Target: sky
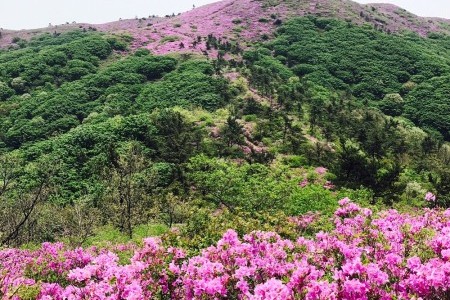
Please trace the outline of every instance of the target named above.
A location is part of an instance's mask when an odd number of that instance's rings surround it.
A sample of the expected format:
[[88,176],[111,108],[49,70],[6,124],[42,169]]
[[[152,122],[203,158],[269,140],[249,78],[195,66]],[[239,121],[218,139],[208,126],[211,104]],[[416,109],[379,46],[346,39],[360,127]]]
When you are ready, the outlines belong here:
[[63,24],[69,22],[100,24],[118,20],[119,18],[128,19],[136,17],[147,17],[151,15],[158,15],[163,16],[169,14],[183,12],[192,9],[194,5],[199,6],[210,3],[216,2],[218,0],[0,0],[0,28],[17,30],[22,29],[32,29],[46,27],[51,23],[53,25]]
[[[81,23],[88,23],[99,24],[117,20],[120,18],[124,19],[138,17],[146,17],[150,15],[158,15],[163,16],[167,14],[178,13],[192,9],[193,5],[200,6],[209,3],[215,2],[218,0],[74,0],[1,0],[0,19],[0,28],[17,30],[22,29],[29,29],[45,27],[50,24],[57,25],[74,21]],[[361,3],[386,2],[395,4],[416,14],[422,16],[444,17],[450,19],[450,4],[449,0],[385,0],[381,1],[371,0],[356,0]]]

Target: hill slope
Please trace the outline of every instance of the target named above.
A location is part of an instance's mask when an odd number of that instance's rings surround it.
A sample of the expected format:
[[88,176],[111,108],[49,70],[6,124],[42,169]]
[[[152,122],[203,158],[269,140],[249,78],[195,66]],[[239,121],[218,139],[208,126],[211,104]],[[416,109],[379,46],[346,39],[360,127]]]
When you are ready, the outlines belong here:
[[156,54],[161,54],[178,51],[190,51],[201,52],[208,49],[203,42],[195,43],[198,36],[204,37],[209,34],[222,38],[231,42],[237,42],[244,45],[248,42],[256,41],[267,38],[281,22],[292,17],[309,15],[338,18],[356,24],[369,24],[379,30],[387,32],[394,32],[411,31],[423,36],[433,33],[450,33],[450,20],[419,17],[394,5],[386,4],[371,4],[363,5],[347,0],[224,0],[200,7],[176,16],[167,16],[163,18],[148,18],[129,20],[121,20],[105,24],[96,25],[92,24],[71,24],[52,26],[43,29],[16,31],[2,31],[0,42],[1,47],[7,46],[19,38],[27,40],[34,36],[44,33],[58,33],[80,28],[93,29],[114,34],[125,33],[131,34],[134,38],[133,48],[146,47]]

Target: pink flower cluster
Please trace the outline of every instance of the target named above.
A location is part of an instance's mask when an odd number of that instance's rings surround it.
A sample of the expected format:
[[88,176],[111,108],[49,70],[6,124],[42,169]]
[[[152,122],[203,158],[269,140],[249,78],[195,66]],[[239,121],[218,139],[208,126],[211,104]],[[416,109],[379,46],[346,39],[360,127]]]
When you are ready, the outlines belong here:
[[433,193],[429,192],[427,192],[425,196],[425,200],[429,202],[434,202],[436,201],[436,197]]
[[[120,250],[84,249],[67,250],[62,244],[45,244],[37,251],[10,249],[0,251],[0,298],[5,299],[23,299],[21,295],[28,290],[37,290],[37,299],[126,299],[130,300],[151,299],[241,299],[256,300],[271,299],[275,300],[304,299],[310,300],[329,299],[447,299],[450,290],[450,210],[426,209],[414,214],[402,214],[395,210],[388,210],[375,215],[371,210],[362,208],[346,198],[340,201],[340,206],[332,218],[333,230],[319,232],[309,238],[300,235],[296,241],[284,239],[274,232],[252,232],[240,239],[234,230],[228,230],[217,244],[204,249],[200,255],[188,258],[182,249],[164,247],[158,238],[146,238],[142,247],[135,249],[134,255],[126,261],[119,261]],[[301,224],[310,224],[314,218],[311,214]]]
[[321,185],[324,188],[328,190],[334,190],[335,186],[331,181],[327,180],[326,181],[326,177],[328,170],[327,168],[321,166],[316,168],[315,167],[313,174],[316,178],[311,180],[311,181],[306,177],[301,181],[298,184],[299,187],[304,188],[311,184]]
[[320,214],[316,212],[310,212],[300,216],[290,217],[288,218],[289,222],[290,222],[295,225],[297,229],[301,232],[313,226],[315,221],[316,223],[320,218]]
[[[207,52],[209,57],[214,58],[218,55],[216,49],[207,50],[206,44],[204,40],[200,41],[197,45],[193,45],[194,40],[199,36],[205,38],[210,34],[225,41],[238,41],[244,48],[247,41],[258,40],[264,35],[271,35],[275,27],[270,17],[271,14],[276,13],[278,10],[274,8],[263,8],[260,2],[251,0],[225,0],[213,3],[197,8],[176,16],[168,18],[153,19],[141,24],[136,20],[118,22],[110,25],[108,24],[100,26],[101,30],[122,32],[121,31],[125,30],[133,35],[134,39],[131,48],[134,49],[144,47],[148,49],[153,53],[158,55],[176,52],[192,53],[193,52],[200,53]],[[178,39],[173,42],[160,42],[169,36],[174,36]],[[269,22],[259,22],[258,20],[263,17],[269,18]],[[151,22],[151,26],[147,25]],[[184,47],[180,47],[181,43]]]
[[318,166],[315,170],[315,172],[319,175],[323,175],[327,173],[328,169],[324,167],[320,166],[319,168]]

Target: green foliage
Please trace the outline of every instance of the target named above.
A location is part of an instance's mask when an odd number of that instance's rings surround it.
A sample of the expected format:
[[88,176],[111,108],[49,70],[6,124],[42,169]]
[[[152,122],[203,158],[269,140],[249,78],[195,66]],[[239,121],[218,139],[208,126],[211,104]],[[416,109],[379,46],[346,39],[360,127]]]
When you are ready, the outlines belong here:
[[39,295],[41,291],[41,287],[38,285],[33,285],[29,286],[27,285],[23,285],[18,289],[16,293],[20,298],[21,299],[27,300],[31,300],[36,299]]
[[281,236],[292,239],[296,237],[296,229],[294,225],[288,221],[287,215],[279,211],[251,212],[239,209],[232,212],[226,209],[218,211],[213,211],[203,208],[199,208],[191,210],[191,216],[187,224],[179,229],[180,233],[170,233],[163,236],[164,242],[170,245],[176,245],[188,249],[191,255],[195,255],[212,243],[218,241],[228,229],[235,229],[241,236],[255,230],[270,231],[278,232]]
[[[290,20],[277,30],[277,38],[269,43],[267,47],[274,52],[275,57],[282,56],[295,74],[324,87],[350,92],[361,101],[380,101],[379,107],[387,114],[397,116],[403,113],[403,101],[393,100],[385,97],[390,94],[400,94],[404,96],[411,91],[408,87],[415,83],[419,84],[427,80],[411,97],[407,97],[408,107],[406,115],[419,125],[436,129],[448,138],[448,127],[444,116],[436,115],[436,111],[442,112],[446,111],[444,101],[446,94],[444,90],[436,91],[437,86],[449,86],[445,76],[440,79],[431,79],[450,73],[450,53],[447,45],[450,37],[444,36],[432,40],[399,35],[388,35],[366,27],[353,26],[338,20],[308,17]],[[422,101],[428,101],[429,105],[418,105]],[[433,118],[438,120],[433,122]]]
[[219,207],[223,206],[232,211],[239,207],[251,212],[256,211],[260,212],[268,210],[281,210],[290,215],[296,215],[305,213],[309,211],[321,211],[327,213],[332,212],[337,202],[336,197],[329,191],[319,186],[314,186],[303,188],[298,185],[304,179],[289,168],[283,166],[273,167],[268,167],[261,164],[242,164],[238,165],[221,160],[207,158],[203,156],[196,156],[190,160],[188,167],[189,178],[196,190],[202,198]]
[[180,65],[176,71],[165,76],[163,81],[149,84],[144,88],[137,101],[142,109],[165,108],[175,106],[199,106],[210,110],[218,108],[225,104],[229,96],[229,94],[226,81],[222,78],[217,78],[212,76],[213,72],[212,66],[206,62],[189,61]]
[[8,147],[17,148],[25,143],[35,141],[53,135],[63,133],[79,125],[93,112],[101,113],[105,111],[108,115],[127,114],[132,112],[135,101],[142,89],[142,84],[148,80],[154,80],[160,78],[166,73],[174,69],[176,65],[176,60],[164,57],[160,58],[151,56],[131,56],[126,59],[114,63],[95,74],[85,75],[97,69],[91,63],[80,60],[71,60],[61,71],[64,77],[69,81],[59,88],[49,87],[42,91],[32,92],[31,97],[25,102],[21,102],[19,107],[11,110],[7,116],[11,121],[6,121],[7,128],[3,141]]
[[400,94],[387,94],[379,104],[380,108],[385,114],[393,116],[399,116],[403,114],[404,101]]
[[127,50],[127,41],[130,41],[128,37],[124,36],[119,37],[113,36],[106,38],[107,41],[110,45],[113,50],[119,51],[123,51]]
[[309,212],[319,212],[328,215],[332,213],[337,207],[337,197],[330,191],[325,189],[321,186],[315,185],[309,185],[306,187],[301,189],[299,188],[292,188],[292,192],[289,196],[289,200],[285,202],[287,202],[285,206],[285,214],[293,216],[305,214]]
[[327,228],[326,217],[335,209],[338,199],[347,195],[364,204],[406,207],[423,206],[424,192],[434,192],[442,206],[449,206],[450,148],[444,140],[449,138],[448,101],[450,95],[448,36],[434,36],[432,40],[410,35],[387,35],[366,27],[357,27],[340,21],[307,17],[284,21],[274,40],[245,52],[241,61],[238,44],[223,43],[211,35],[207,36],[208,46],[220,50],[218,59],[212,62],[192,56],[153,56],[146,48],[127,53],[130,37],[78,31],[59,35],[45,35],[22,44],[23,49],[0,51],[0,183],[0,244],[18,244],[66,239],[71,245],[99,245],[137,240],[144,236],[165,233],[164,238],[173,245],[187,246],[193,253],[217,240],[226,229],[233,228],[242,233],[254,230],[274,230],[289,238],[297,233],[287,218],[312,211],[321,212],[323,216],[307,234]]
[[109,225],[104,226],[96,229],[93,236],[89,237],[83,244],[83,246],[94,246],[103,248],[107,248],[108,246],[120,244],[125,244],[129,242],[141,243],[144,238],[152,236],[160,236],[167,233],[168,229],[166,226],[159,224],[144,224],[135,228],[133,234],[133,238],[131,241],[128,236],[124,234],[117,229]]
[[20,77],[22,81],[21,85],[21,92],[34,89],[47,83],[59,85],[66,81],[61,79],[64,78],[69,81],[77,78],[65,75],[69,73],[79,74],[79,77],[85,75],[94,73],[97,69],[99,61],[108,57],[112,51],[110,44],[100,35],[86,33],[74,36],[67,37],[61,41],[57,38],[58,41],[53,45],[45,39],[32,41],[28,47],[17,53],[6,52],[0,55],[0,78],[9,81],[15,78]]
[[169,42],[174,42],[179,40],[180,38],[177,36],[166,36],[160,40],[160,43],[163,44]]
[[193,146],[199,143],[199,135],[194,131],[198,130],[191,124],[185,121],[183,117],[180,113],[169,110],[162,110],[154,121],[158,136],[156,139],[157,146],[159,151],[159,155],[164,161],[177,164],[184,163],[192,154],[194,150]]
[[[338,186],[356,189],[364,188],[371,192],[370,202],[374,203],[380,198],[387,204],[407,198],[407,182],[403,178],[412,176],[422,189],[432,186],[437,187],[438,178],[434,182],[428,178],[430,173],[439,178],[442,172],[437,160],[448,169],[448,161],[436,154],[443,149],[441,135],[448,140],[448,130],[445,115],[448,83],[443,75],[449,72],[450,58],[447,45],[448,37],[443,36],[433,40],[406,35],[387,35],[365,27],[358,27],[337,20],[308,17],[289,20],[279,28],[275,39],[260,48],[244,54],[248,68],[250,84],[269,100],[269,112],[256,111],[258,115],[256,138],[272,146],[272,151],[305,156],[305,164],[324,165],[337,175],[334,181]],[[404,118],[390,118],[384,114],[397,117],[405,116],[427,130],[428,134],[416,128]],[[309,136],[302,138],[302,132],[307,131]],[[277,59],[278,63],[266,64]],[[405,170],[413,171],[406,175]]]
[[436,129],[443,135],[446,140],[450,140],[450,117],[448,112],[450,111],[450,77],[448,74],[447,76],[435,77],[420,84],[409,94],[405,105],[406,115],[413,121],[421,126]]
[[221,136],[224,141],[226,145],[226,146],[231,147],[234,145],[242,145],[244,142],[244,138],[242,133],[243,131],[242,125],[240,125],[237,121],[235,117],[230,116],[221,131]]
[[10,97],[14,95],[14,90],[9,87],[6,83],[2,82],[0,82],[0,101],[2,101],[6,100]]

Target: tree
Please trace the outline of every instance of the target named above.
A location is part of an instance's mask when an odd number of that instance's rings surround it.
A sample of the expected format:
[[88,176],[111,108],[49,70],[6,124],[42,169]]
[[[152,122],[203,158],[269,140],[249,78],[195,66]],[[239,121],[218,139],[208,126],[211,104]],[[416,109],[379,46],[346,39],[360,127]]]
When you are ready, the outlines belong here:
[[199,137],[195,134],[196,128],[190,123],[188,123],[180,113],[172,110],[167,109],[161,111],[156,117],[154,123],[157,130],[157,142],[158,152],[161,158],[166,161],[171,163],[180,164],[186,161],[190,157],[193,152],[196,141]]
[[15,182],[14,192],[4,193],[0,196],[0,245],[19,245],[29,240],[32,236],[33,228],[36,221],[34,217],[41,204],[46,202],[52,194],[53,178],[59,168],[59,162],[49,157],[42,157],[40,160],[27,166],[27,173]]
[[403,169],[397,160],[392,162],[381,161],[372,159],[370,166],[371,171],[371,175],[370,180],[367,186],[373,191],[372,200],[372,204],[375,204],[376,199],[379,198],[383,199],[386,204],[392,204],[397,198],[403,187],[398,184],[399,177]]
[[316,126],[321,124],[327,113],[326,108],[332,96],[331,92],[325,88],[321,86],[315,85],[310,86],[307,91],[307,95],[309,102],[309,109],[310,123],[312,132]]
[[442,205],[447,208],[450,204],[450,172],[448,166],[446,167],[448,168],[443,168],[436,173],[438,174],[434,175],[435,176],[430,175],[430,181],[436,188],[437,194],[436,194],[438,202]]
[[188,209],[188,205],[186,201],[184,201],[183,196],[176,195],[172,192],[168,192],[156,196],[155,203],[153,208],[156,219],[161,221],[170,228],[175,224],[185,221],[187,215]]
[[12,188],[13,188],[16,183],[20,173],[20,169],[23,168],[24,163],[18,154],[18,152],[13,152],[0,156],[0,198],[4,194],[8,192]]
[[113,211],[112,212],[114,222],[122,232],[126,233],[131,240],[133,233],[133,229],[135,225],[141,223],[147,209],[150,207],[148,195],[152,185],[152,179],[146,176],[145,170],[149,168],[149,162],[142,153],[142,148],[140,144],[136,142],[132,142],[125,144],[123,149],[119,149],[120,151],[111,174],[107,174],[108,183],[106,199],[106,204],[112,204],[112,208],[105,207],[105,210]]
[[14,90],[9,87],[6,83],[0,81],[0,101],[3,101],[9,98],[14,95]]
[[243,126],[242,125],[238,123],[237,118],[233,116],[229,116],[226,123],[220,132],[222,138],[227,147],[231,147],[234,145],[242,145],[244,142],[243,130]]
[[393,93],[395,94],[388,94],[385,96],[380,104],[380,109],[385,113],[392,116],[400,116],[403,112],[404,101],[401,95],[397,93]]
[[420,126],[429,127],[439,131],[448,141],[450,138],[450,118],[448,112],[450,109],[450,105],[448,100],[450,96],[450,77],[448,74],[447,76],[435,77],[419,85],[412,91],[408,94],[405,106],[405,115],[408,117]]

